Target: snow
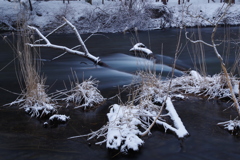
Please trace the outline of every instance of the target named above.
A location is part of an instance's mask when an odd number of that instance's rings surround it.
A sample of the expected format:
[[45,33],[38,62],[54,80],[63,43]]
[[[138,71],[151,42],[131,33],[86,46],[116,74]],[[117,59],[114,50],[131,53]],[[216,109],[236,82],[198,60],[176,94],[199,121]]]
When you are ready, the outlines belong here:
[[54,102],[54,100],[46,94],[45,89],[46,86],[43,85],[39,83],[37,83],[37,87],[33,90],[30,91],[30,93],[26,92],[27,93],[24,93],[14,101],[9,104],[6,104],[11,106],[14,105],[19,105],[20,109],[24,109],[27,113],[31,115],[31,117],[35,117],[39,118],[43,117],[47,115],[51,115],[56,112],[57,112],[57,108],[60,108]]
[[65,115],[55,114],[53,115],[48,119],[51,121],[56,120],[61,122],[65,122],[70,119],[70,117]]
[[225,129],[229,131],[234,132],[236,129],[237,133],[236,131],[237,134],[240,127],[240,120],[233,119],[235,120],[230,120],[225,122],[221,122],[217,124],[224,127],[224,129]]
[[122,106],[115,104],[114,104],[107,115],[108,116],[109,124],[107,136],[107,143],[106,141],[107,148],[109,148],[118,150],[120,148],[121,153],[122,152],[126,152],[131,149],[135,151],[139,150],[139,146],[142,146],[144,142],[137,136],[141,133],[140,132],[137,126],[139,125],[143,125],[136,115],[137,109],[132,109],[131,107],[127,106]]
[[131,52],[136,52],[145,53],[146,55],[150,55],[154,53],[149,49],[148,48],[147,49],[145,45],[141,43],[138,43],[134,45],[133,48],[130,49]]
[[175,132],[179,138],[182,138],[186,136],[187,134],[188,136],[188,133],[180,118],[177,113],[174,107],[170,98],[168,97],[166,101],[166,108],[169,112],[170,116],[173,121],[175,128],[176,126],[177,131]]
[[[122,1],[109,1],[105,0],[105,4],[103,5],[100,0],[93,0],[93,6],[83,1],[70,1],[70,4],[66,3],[62,3],[62,1],[32,1],[33,10],[31,13],[28,8],[28,1],[23,0],[22,5],[16,2],[9,2],[6,0],[0,0],[0,22],[4,23],[11,30],[17,20],[20,8],[24,8],[25,12],[27,12],[27,16],[28,24],[37,27],[42,31],[49,31],[63,23],[62,16],[66,17],[71,23],[73,23],[81,33],[98,32],[120,32],[136,28],[140,30],[145,30],[157,28],[168,27],[194,26],[198,25],[207,26],[212,24],[208,22],[215,22],[215,19],[220,8],[222,7],[223,3],[215,2],[207,3],[207,0],[191,0],[190,3],[185,3],[181,5],[177,5],[177,1],[169,0],[168,5],[164,5],[160,2],[155,2],[155,0],[148,0],[144,3],[135,3],[130,14],[129,9]],[[240,6],[240,1],[236,0],[236,4],[232,5],[223,21],[221,23],[225,22],[232,25],[236,25],[240,24],[240,14],[239,10]],[[168,17],[150,18],[152,13],[149,13],[149,9],[162,9],[170,16]],[[202,18],[192,18],[197,15],[201,15],[205,20],[200,19]],[[188,14],[186,14],[188,5],[189,7]],[[68,30],[64,31],[68,33]]]
[[190,71],[190,75],[194,77],[197,81],[202,81],[203,80],[202,76],[196,71],[192,70]]

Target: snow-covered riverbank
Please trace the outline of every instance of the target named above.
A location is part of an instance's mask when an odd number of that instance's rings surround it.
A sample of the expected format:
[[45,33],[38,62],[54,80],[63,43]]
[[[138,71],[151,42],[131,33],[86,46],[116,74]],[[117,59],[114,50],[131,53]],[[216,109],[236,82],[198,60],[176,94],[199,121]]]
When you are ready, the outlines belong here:
[[[63,22],[61,17],[64,16],[70,21],[79,29],[81,33],[102,32],[120,32],[132,29],[136,27],[140,30],[145,30],[157,28],[169,27],[190,26],[190,27],[198,25],[207,26],[212,25],[208,22],[214,22],[215,18],[222,7],[223,3],[215,2],[207,3],[207,0],[190,0],[190,3],[186,3],[178,6],[177,1],[170,0],[166,6],[159,2],[155,2],[155,0],[147,0],[143,4],[142,1],[134,3],[132,9],[129,9],[129,5],[125,5],[122,1],[105,1],[104,6],[100,0],[93,0],[93,6],[83,0],[79,1],[72,1],[68,4],[61,1],[32,1],[33,11],[30,11],[29,8],[28,1],[23,5],[20,6],[18,2],[9,2],[6,0],[2,0],[0,3],[0,9],[1,13],[0,22],[1,25],[0,30],[11,30],[16,28],[16,22],[19,16],[20,8],[24,8],[26,12],[28,9],[27,18],[29,24],[37,27],[42,31],[49,31],[51,30]],[[236,4],[232,5],[226,16],[223,20],[223,22],[231,25],[240,25],[240,1],[236,1]],[[194,18],[191,16],[200,15],[209,21],[202,20],[201,18]],[[187,6],[189,6],[189,14],[186,14]]]

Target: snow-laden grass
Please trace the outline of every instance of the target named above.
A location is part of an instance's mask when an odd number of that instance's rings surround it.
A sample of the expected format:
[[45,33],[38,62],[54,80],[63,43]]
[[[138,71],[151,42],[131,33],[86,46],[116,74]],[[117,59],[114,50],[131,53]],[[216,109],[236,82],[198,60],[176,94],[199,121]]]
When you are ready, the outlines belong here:
[[46,94],[45,90],[45,86],[39,83],[37,83],[35,88],[33,90],[33,88],[27,92],[25,92],[19,97],[14,101],[8,104],[8,105],[12,106],[13,105],[17,105],[21,108],[19,109],[24,109],[27,113],[31,115],[31,117],[38,117],[40,118],[46,116],[51,116],[52,114],[57,112],[57,108],[60,106],[57,106],[55,102]]
[[[107,115],[108,119],[108,123],[98,130],[86,135],[75,136],[69,138],[74,138],[88,136],[89,140],[93,138],[99,138],[103,137],[102,141],[95,143],[100,144],[106,143],[106,147],[110,149],[116,149],[123,153],[126,153],[131,150],[137,151],[144,143],[141,137],[151,133],[151,125],[162,125],[166,132],[168,130],[176,134],[177,138],[183,138],[189,134],[186,129],[181,119],[175,109],[172,99],[184,99],[189,94],[208,96],[210,99],[217,98],[227,98],[231,99],[231,94],[229,88],[227,87],[226,80],[222,74],[217,74],[213,76],[206,76],[208,77],[201,76],[197,71],[192,71],[180,77],[168,80],[161,80],[161,77],[151,73],[142,72],[138,72],[135,81],[130,85],[131,91],[129,94],[132,99],[123,105],[114,104],[110,107],[110,111]],[[223,125],[229,130],[233,130],[240,127],[238,121],[227,121],[220,124]],[[238,95],[238,81],[235,77],[231,77],[231,82],[233,85],[235,94]],[[165,113],[161,111],[165,109]],[[168,123],[170,119],[172,123]]]
[[[97,138],[103,137],[105,139],[95,144],[102,144],[106,142],[106,147],[110,149],[114,149],[118,150],[123,153],[126,153],[130,150],[136,151],[145,143],[140,137],[150,134],[152,124],[155,123],[164,127],[165,131],[169,130],[176,134],[177,138],[183,138],[188,135],[188,133],[176,111],[173,104],[170,96],[167,96],[167,92],[159,85],[162,81],[155,76],[157,75],[145,74],[144,75],[142,71],[138,76],[139,78],[141,75],[141,84],[134,84],[130,86],[136,89],[130,93],[132,98],[132,100],[123,105],[114,104],[110,107],[110,111],[107,115],[108,119],[108,123],[98,130],[89,134],[71,137],[69,138],[74,138],[86,136],[89,136],[89,140],[96,137]],[[168,117],[172,120],[172,124],[168,124],[165,120],[166,117]],[[162,114],[161,111],[166,107],[167,114]],[[178,98],[180,96],[174,95]],[[157,114],[161,113],[160,116]]]
[[[199,73],[195,71],[191,71],[189,75],[173,79],[172,91],[175,92],[180,92],[184,94],[193,94],[206,96],[210,99],[219,98],[217,99],[227,98],[231,99],[232,98],[230,90],[227,85],[226,77],[222,74],[216,74],[212,76],[210,76],[202,77]],[[234,92],[237,96],[239,93],[239,88],[238,90],[239,83],[238,79],[235,77],[231,77],[231,82],[234,88]]]
[[101,94],[99,90],[97,88],[98,81],[93,79],[90,78],[86,80],[81,83],[77,82],[75,82],[75,86],[70,89],[69,91],[60,93],[65,96],[67,96],[61,100],[67,101],[66,102],[69,106],[71,102],[72,103],[75,105],[75,108],[83,108],[85,109],[92,108],[102,103],[106,100]]

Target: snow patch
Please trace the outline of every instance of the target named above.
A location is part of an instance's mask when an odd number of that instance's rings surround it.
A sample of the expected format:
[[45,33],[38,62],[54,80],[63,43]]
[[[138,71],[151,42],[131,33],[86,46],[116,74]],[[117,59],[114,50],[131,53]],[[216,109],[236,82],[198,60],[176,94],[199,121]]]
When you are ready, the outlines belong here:
[[71,118],[69,116],[57,114],[52,115],[49,119],[51,121],[52,121],[56,120],[60,122],[65,122],[69,120]]
[[138,43],[134,45],[133,48],[130,49],[131,52],[136,52],[145,53],[146,55],[150,55],[154,53],[149,49],[142,43]]

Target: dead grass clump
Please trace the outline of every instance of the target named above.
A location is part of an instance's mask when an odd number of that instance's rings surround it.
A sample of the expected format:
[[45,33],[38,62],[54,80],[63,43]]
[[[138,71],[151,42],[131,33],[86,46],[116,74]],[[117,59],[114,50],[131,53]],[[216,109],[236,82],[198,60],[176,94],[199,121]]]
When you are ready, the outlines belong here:
[[105,100],[105,99],[97,88],[98,81],[95,80],[90,77],[89,79],[84,81],[81,83],[78,82],[78,79],[76,83],[75,81],[75,86],[72,87],[72,89],[66,92],[62,92],[63,96],[64,95],[68,97],[61,99],[65,101],[66,101],[69,106],[70,103],[74,103],[76,109],[77,108],[84,108],[85,111],[88,108],[92,108],[104,102]]
[[37,60],[42,58],[39,53],[36,49],[32,49],[26,44],[34,41],[34,37],[27,27],[24,11],[23,10],[23,14],[19,14],[21,22],[19,25],[20,30],[18,31],[17,42],[17,46],[15,50],[17,62],[16,65],[16,72],[19,84],[22,92],[18,98],[13,102],[8,105],[17,105],[21,108],[26,109],[24,110],[32,116],[30,117],[40,117],[49,116],[52,114],[57,112],[57,108],[58,106],[54,104],[53,100],[46,94],[45,89],[46,89],[45,82],[45,78],[40,75],[41,63]]

